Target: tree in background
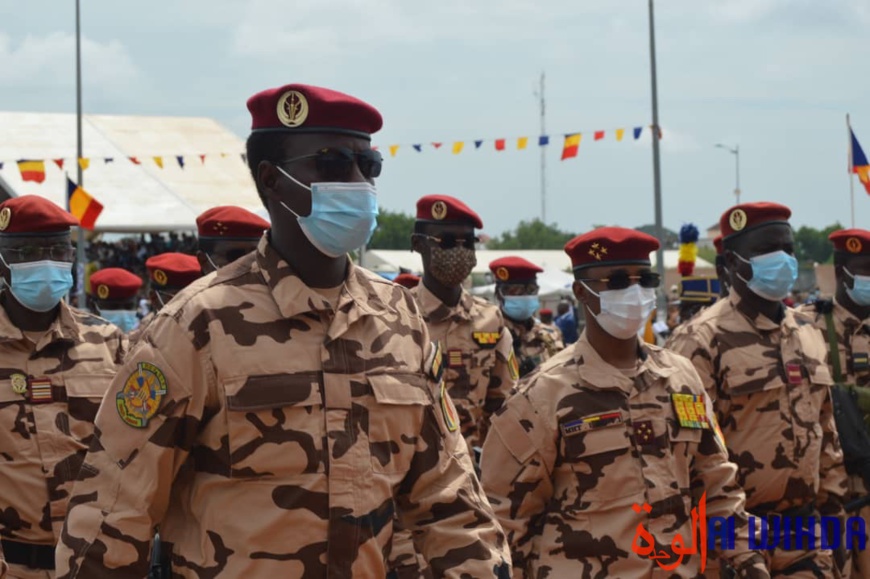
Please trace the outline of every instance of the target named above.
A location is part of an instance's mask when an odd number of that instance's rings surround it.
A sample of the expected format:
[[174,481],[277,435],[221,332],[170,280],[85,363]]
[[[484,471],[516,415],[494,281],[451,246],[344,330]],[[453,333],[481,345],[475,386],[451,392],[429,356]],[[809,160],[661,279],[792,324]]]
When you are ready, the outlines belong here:
[[398,212],[393,212],[381,209],[377,218],[378,225],[367,247],[368,249],[399,250],[411,250],[411,237],[414,227],[415,217]]
[[[679,234],[676,232],[665,227],[663,227],[663,235],[664,239],[660,239],[663,249],[669,250],[678,248],[679,244]],[[656,238],[656,228],[654,224],[646,225],[635,228],[637,230],[652,236]]]
[[802,226],[794,232],[795,244],[795,256],[800,263],[808,265],[815,263],[829,263],[832,259],[833,251],[833,247],[828,239],[829,235],[835,231],[843,228],[841,224],[838,222],[821,230],[806,226]]
[[487,249],[493,250],[546,249],[562,249],[567,242],[576,235],[559,230],[554,224],[550,225],[544,223],[538,219],[530,221],[521,221],[513,231],[505,231],[501,236],[492,238],[486,245]]

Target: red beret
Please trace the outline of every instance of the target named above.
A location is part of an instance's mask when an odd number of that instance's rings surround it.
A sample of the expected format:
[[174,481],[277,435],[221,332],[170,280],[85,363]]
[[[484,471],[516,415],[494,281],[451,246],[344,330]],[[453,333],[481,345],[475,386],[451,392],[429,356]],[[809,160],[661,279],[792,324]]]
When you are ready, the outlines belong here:
[[90,295],[95,296],[101,299],[127,299],[135,296],[143,284],[143,280],[138,276],[126,270],[119,268],[106,268],[92,274],[89,279],[90,291]]
[[468,223],[479,229],[483,227],[480,217],[462,201],[446,195],[428,195],[419,199],[417,203],[417,213],[416,217],[417,221],[436,222],[453,222]]
[[537,273],[543,272],[542,268],[520,257],[514,256],[510,256],[493,260],[488,266],[496,279],[496,283],[509,283],[535,281]]
[[269,89],[256,94],[248,99],[247,106],[252,116],[252,132],[277,130],[289,133],[320,133],[324,132],[344,134],[370,139],[370,135],[378,131],[382,126],[382,117],[374,107],[354,97],[330,89],[300,84],[290,84],[277,88]]
[[553,312],[550,308],[539,309],[539,315],[551,315],[554,313]]
[[199,238],[248,239],[257,239],[271,226],[268,222],[255,214],[243,208],[234,206],[219,206],[208,209],[196,218]]
[[36,195],[23,195],[23,196],[11,198],[0,204],[0,234],[7,235],[27,235],[50,234],[68,232],[71,227],[80,225],[77,218],[51,201]]
[[715,248],[717,255],[721,255],[723,251],[723,248],[722,243],[723,239],[722,235],[719,235],[713,239],[713,244]]
[[660,243],[656,238],[637,230],[618,227],[602,227],[576,237],[571,240],[565,245],[564,250],[571,259],[574,271],[588,267],[626,265],[651,265],[649,255],[660,247]]
[[737,205],[727,210],[720,218],[720,229],[723,240],[740,234],[766,224],[788,223],[791,212],[789,208],[779,204],[770,202],[759,202]]
[[202,276],[199,262],[195,256],[180,253],[170,252],[151,257],[145,262],[150,278],[157,286],[175,289],[182,289]]
[[834,244],[835,251],[855,255],[865,255],[870,254],[870,231],[862,229],[844,229],[833,232],[828,239]]
[[417,286],[419,283],[421,278],[413,274],[409,273],[402,273],[398,275],[393,279],[394,283],[398,284],[410,289]]

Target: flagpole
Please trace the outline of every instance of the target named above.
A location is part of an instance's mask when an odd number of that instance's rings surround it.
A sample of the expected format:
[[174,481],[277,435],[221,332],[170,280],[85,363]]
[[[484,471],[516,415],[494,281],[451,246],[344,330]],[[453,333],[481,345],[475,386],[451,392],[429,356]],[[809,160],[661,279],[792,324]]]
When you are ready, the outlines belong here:
[[852,144],[852,133],[850,123],[850,116],[848,112],[846,115],[847,132],[847,136],[849,147],[849,164],[848,169],[850,189],[851,217],[851,228],[855,228],[855,211],[854,188],[854,164]]
[[[82,94],[81,71],[81,43],[80,20],[80,0],[76,0],[76,97],[77,119],[77,156],[76,161],[77,169],[78,187],[84,187],[83,172],[80,160],[83,156],[82,121]],[[86,256],[85,249],[85,236],[83,227],[79,226],[77,230],[77,246],[76,251],[77,273],[77,284],[76,291],[78,307],[83,310],[87,310],[84,281]]]
[[[663,227],[661,188],[660,153],[659,146],[659,127],[656,62],[654,25],[654,11],[653,0],[649,0],[649,31],[651,75],[652,115],[653,119],[652,136],[653,162],[654,191],[655,227],[656,236],[659,240],[660,246],[656,253],[656,269],[663,281],[665,276],[664,251],[665,241]],[[660,312],[666,312],[667,298],[665,293],[661,293],[659,299]]]
[[[541,146],[539,142],[540,156],[540,167],[541,173],[540,177],[541,197],[541,217],[542,223],[546,223],[546,147]],[[545,122],[545,73],[543,71],[540,78],[540,136],[546,135]]]

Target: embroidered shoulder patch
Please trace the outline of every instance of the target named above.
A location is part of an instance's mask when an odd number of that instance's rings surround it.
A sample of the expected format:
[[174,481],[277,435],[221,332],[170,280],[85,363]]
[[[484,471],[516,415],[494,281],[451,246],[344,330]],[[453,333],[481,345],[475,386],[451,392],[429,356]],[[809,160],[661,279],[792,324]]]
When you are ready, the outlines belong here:
[[711,429],[710,421],[707,415],[705,400],[704,395],[699,395],[672,393],[671,398],[674,411],[677,416],[680,426],[684,428],[695,429]]
[[510,375],[513,380],[517,380],[519,377],[519,369],[518,364],[513,348],[511,348],[508,358],[507,362]]
[[563,437],[569,437],[580,433],[599,428],[621,424],[624,422],[621,412],[616,411],[584,417],[566,422],[560,423],[560,429]]
[[440,399],[442,412],[446,428],[450,432],[456,431],[458,427],[458,420],[455,409],[449,398],[445,384],[442,380],[440,391]]
[[433,349],[430,355],[431,360],[427,365],[427,372],[433,381],[440,382],[443,374],[443,360],[442,351],[440,343],[433,342]]
[[116,395],[116,407],[123,422],[135,428],[143,428],[147,427],[149,420],[157,413],[163,398],[167,394],[168,386],[163,372],[155,365],[141,361],[127,379],[121,392]]

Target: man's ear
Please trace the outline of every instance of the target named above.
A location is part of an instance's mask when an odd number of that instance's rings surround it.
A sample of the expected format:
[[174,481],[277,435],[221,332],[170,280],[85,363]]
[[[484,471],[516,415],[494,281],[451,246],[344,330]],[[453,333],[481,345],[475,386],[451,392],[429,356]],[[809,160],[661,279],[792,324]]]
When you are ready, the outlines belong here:
[[257,175],[257,185],[266,197],[270,199],[278,199],[277,184],[279,175],[277,168],[273,164],[266,161],[261,161],[258,166]]
[[425,248],[425,243],[424,239],[422,235],[418,233],[413,233],[411,236],[411,250],[422,255],[424,254]]
[[572,285],[572,290],[574,295],[578,302],[583,302],[584,300],[585,292],[587,291],[585,286],[579,280],[575,280]]

